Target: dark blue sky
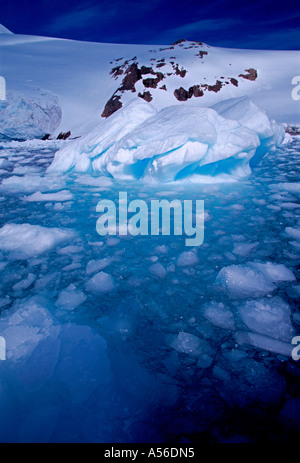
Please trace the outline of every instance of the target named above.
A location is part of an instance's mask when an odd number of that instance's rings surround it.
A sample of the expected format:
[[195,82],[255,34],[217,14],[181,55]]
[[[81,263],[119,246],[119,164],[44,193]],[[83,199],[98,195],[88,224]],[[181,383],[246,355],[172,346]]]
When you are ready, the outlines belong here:
[[278,3],[274,1],[240,0],[235,2],[228,0],[151,0],[147,1],[115,0],[0,0],[0,22],[14,32],[18,33],[103,42],[161,44],[169,44],[180,38],[203,41],[211,45],[240,48],[287,49],[300,49],[300,13],[299,0],[290,0]]

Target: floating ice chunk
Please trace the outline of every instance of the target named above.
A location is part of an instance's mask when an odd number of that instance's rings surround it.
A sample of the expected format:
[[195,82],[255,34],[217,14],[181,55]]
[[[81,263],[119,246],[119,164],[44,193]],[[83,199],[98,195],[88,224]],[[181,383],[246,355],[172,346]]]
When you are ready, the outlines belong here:
[[12,173],[15,175],[20,175],[22,176],[26,174],[33,174],[38,173],[42,170],[40,168],[32,166],[19,166],[15,167]]
[[295,182],[293,183],[280,183],[271,185],[271,187],[277,190],[281,190],[280,191],[284,190],[292,194],[299,195],[300,195],[300,184],[299,182]]
[[288,357],[291,357],[292,347],[291,343],[288,343],[256,333],[238,331],[235,335],[235,338],[238,344],[241,345],[248,344],[263,350]]
[[79,291],[77,291],[75,286],[72,284],[65,289],[60,292],[58,299],[55,305],[59,308],[63,310],[70,311],[74,310],[86,301],[86,297],[83,292]]
[[258,333],[277,339],[288,342],[292,339],[294,330],[293,329],[290,318],[291,314],[289,305],[280,298],[278,296],[273,298],[265,298],[260,300],[248,301],[242,306],[238,308],[238,312],[242,320],[250,331]]
[[193,266],[197,264],[198,264],[199,260],[196,250],[192,250],[190,251],[186,251],[182,253],[178,256],[177,263],[177,265],[181,267],[188,266]]
[[59,332],[59,328],[53,325],[53,321],[48,309],[48,303],[45,298],[34,297],[25,301],[18,302],[14,305],[13,309],[0,319],[0,329],[1,335],[5,337],[7,346],[7,359],[13,362],[29,357],[40,342],[47,337],[56,338]]
[[156,246],[155,250],[153,250],[157,253],[162,254],[167,254],[168,252],[168,247],[165,245],[159,245],[161,246]]
[[216,282],[224,287],[232,297],[242,298],[261,297],[270,293],[276,289],[276,286],[260,272],[254,268],[248,266],[232,265],[233,266],[224,267],[219,273],[217,277]]
[[105,176],[93,177],[89,175],[83,175],[80,177],[79,175],[74,182],[82,185],[102,188],[106,188],[111,187],[113,183],[111,179]]
[[4,269],[8,264],[8,262],[0,262],[0,271]]
[[248,356],[247,352],[237,349],[233,349],[223,352],[222,354],[226,359],[232,362],[238,362],[247,358]]
[[185,332],[180,332],[171,342],[171,347],[177,351],[183,353],[188,354],[193,357],[197,357],[204,353],[210,353],[211,349],[207,341],[203,340],[196,336]]
[[112,259],[108,257],[105,257],[105,258],[97,260],[92,260],[88,262],[86,269],[86,274],[89,275],[100,271],[104,269],[110,265],[112,261]]
[[78,262],[79,263],[74,262],[73,263],[64,267],[63,266],[63,271],[66,272],[68,272],[81,268],[81,264]]
[[262,263],[249,263],[243,266],[239,265],[233,265],[228,267],[224,267],[219,273],[217,277],[217,282],[226,288],[231,295],[235,297],[261,297],[273,291],[277,287],[273,284],[282,281],[294,281],[295,277],[292,271],[282,264],[276,264],[272,262]]
[[167,266],[166,271],[167,269],[167,273],[168,272],[174,273],[176,270],[175,264],[172,262]]
[[59,192],[44,194],[40,192],[37,192],[29,196],[23,198],[23,200],[30,202],[47,202],[56,201],[61,202],[68,201],[73,199],[73,196],[70,191],[66,190],[63,190]]
[[251,267],[256,268],[260,272],[267,278],[274,283],[282,281],[293,281],[296,279],[292,271],[282,264],[278,264],[271,262],[265,263],[250,263]]
[[255,247],[256,247],[260,244],[257,242],[253,243],[234,243],[234,246],[233,253],[241,257],[247,257]]
[[208,319],[213,325],[229,330],[233,330],[235,328],[235,324],[233,315],[230,309],[229,309],[222,303],[218,303],[214,301],[208,304],[204,307],[203,312],[204,317]]
[[12,224],[5,224],[0,230],[0,249],[4,251],[8,251],[12,252],[13,257],[21,259],[31,257],[35,257],[54,248],[58,244],[73,239],[75,235],[75,231],[55,228],[47,228],[36,225],[24,224]]
[[115,285],[113,279],[110,275],[106,273],[101,271],[95,275],[89,280],[87,281],[85,286],[87,290],[96,294],[106,293],[112,291],[115,287]]
[[300,208],[300,204],[296,203],[288,202],[283,202],[285,203],[280,203],[278,204],[281,208],[286,209],[287,209],[291,210]]
[[300,240],[300,228],[298,228],[286,227],[285,230],[286,234],[290,237],[297,240]]
[[84,252],[84,248],[80,246],[73,245],[69,245],[69,246],[64,247],[58,250],[57,253],[61,255],[65,255],[78,254]]
[[166,269],[161,264],[157,262],[149,267],[149,271],[154,275],[161,279],[165,278],[166,274]]
[[13,290],[16,291],[18,291],[23,290],[28,288],[33,284],[36,279],[36,275],[29,273],[26,279],[21,281],[13,286]]
[[9,296],[5,296],[5,298],[0,298],[0,309],[5,307],[10,304],[11,301],[10,300]]
[[112,247],[116,246],[120,243],[120,239],[115,237],[111,237],[111,236],[106,239],[106,245],[110,247]]
[[8,192],[17,193],[21,192],[28,193],[36,191],[40,191],[59,190],[65,184],[62,178],[51,176],[43,177],[43,176],[27,174],[23,176],[12,176],[7,178],[3,180],[0,186],[0,190],[7,193]]

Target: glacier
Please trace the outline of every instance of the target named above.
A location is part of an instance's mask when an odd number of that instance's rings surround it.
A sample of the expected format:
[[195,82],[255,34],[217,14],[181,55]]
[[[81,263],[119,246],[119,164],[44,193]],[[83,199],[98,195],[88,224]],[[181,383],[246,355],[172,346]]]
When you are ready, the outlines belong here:
[[62,115],[62,111],[58,102],[58,98],[48,92],[42,92],[37,89],[30,92],[30,97],[15,93],[8,93],[6,100],[0,102],[0,140],[28,140],[38,138],[40,139],[47,134],[52,134],[58,127],[61,121]]
[[57,152],[52,165],[48,168],[48,172],[66,172],[71,171],[111,176],[116,179],[125,180],[141,179],[147,182],[169,182],[188,179],[195,182],[213,178],[217,181],[235,180],[251,173],[250,165],[254,166],[264,155],[279,146],[284,139],[284,128],[269,120],[268,116],[246,97],[226,100],[211,108],[204,108],[197,105],[183,105],[169,106],[157,111],[150,104],[135,98],[123,108],[108,119],[99,123],[93,130],[80,139],[70,143]]

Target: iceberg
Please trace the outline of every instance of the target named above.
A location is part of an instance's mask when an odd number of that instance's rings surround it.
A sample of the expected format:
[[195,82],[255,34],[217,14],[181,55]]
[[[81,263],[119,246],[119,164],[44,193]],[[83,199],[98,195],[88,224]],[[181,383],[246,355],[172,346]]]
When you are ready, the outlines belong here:
[[48,134],[52,134],[58,127],[61,121],[62,113],[57,97],[47,92],[35,91],[29,97],[22,95],[18,95],[14,93],[8,93],[6,101],[0,101],[0,140],[21,140],[19,141],[41,138]]
[[94,173],[124,180],[142,179],[149,182],[170,182],[191,178],[195,181],[202,181],[212,177],[219,180],[241,178],[251,173],[250,165],[254,158],[257,162],[266,153],[280,144],[284,138],[284,130],[273,121],[269,120],[266,114],[247,98],[233,98],[211,108],[204,108],[197,105],[183,105],[168,106],[158,111],[150,104],[135,98],[107,120],[101,122],[90,132],[79,140],[72,142],[58,151],[53,162],[47,172],[66,172],[70,171]]

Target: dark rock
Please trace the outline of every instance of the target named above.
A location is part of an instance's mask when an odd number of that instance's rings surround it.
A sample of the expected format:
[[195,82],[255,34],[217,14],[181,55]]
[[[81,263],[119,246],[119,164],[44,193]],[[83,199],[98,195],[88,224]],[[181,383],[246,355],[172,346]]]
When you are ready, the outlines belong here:
[[140,70],[141,74],[141,75],[150,74],[154,74],[154,72],[152,68],[153,67],[150,67],[142,66]]
[[57,137],[57,140],[65,140],[69,138],[71,134],[71,131],[69,131],[65,133],[61,132]]
[[122,75],[124,71],[121,68],[121,66],[117,66],[113,68],[112,69],[110,73],[111,74],[116,78],[117,76]]
[[160,87],[159,88],[166,91],[167,89],[165,84]]
[[167,63],[163,62],[156,65],[158,66],[155,67],[159,68],[165,66],[166,64]]
[[142,78],[141,72],[138,68],[137,63],[132,63],[127,69],[125,73],[126,74],[122,82],[122,84],[119,90],[130,90],[134,93],[136,91],[135,87],[135,83]]
[[296,135],[300,135],[300,127],[298,126],[294,126],[290,125],[285,128],[285,132],[289,134],[294,136]]
[[181,87],[180,88],[175,90],[174,93],[175,97],[180,101],[185,101],[188,99],[192,98],[192,96],[196,97],[200,97],[204,95],[204,93],[202,89],[201,90],[199,85],[195,85],[191,87],[190,87],[188,91]]
[[250,69],[246,69],[246,72],[249,74],[241,74],[238,76],[243,78],[251,81],[255,81],[257,77],[257,71],[255,69],[251,68]]
[[180,44],[184,42],[188,42],[187,41],[186,39],[181,39],[176,41],[171,45],[175,45]]
[[203,90],[201,90],[199,85],[195,85],[192,87],[190,87],[189,92],[190,94],[191,92],[192,96],[197,97],[202,97],[204,94]]
[[186,101],[191,97],[188,91],[186,90],[182,87],[179,88],[174,91],[174,96],[176,97],[178,101]]
[[207,89],[208,91],[212,91],[216,93],[220,91],[222,87],[223,86],[221,81],[217,80],[215,85],[209,86],[208,84]]
[[238,80],[234,78],[231,78],[230,80],[231,84],[232,84],[237,87],[238,87]]
[[203,55],[208,55],[208,52],[201,50],[200,50],[198,54],[198,55],[195,56],[199,56],[201,59],[205,56]]
[[156,78],[149,78],[143,79],[143,85],[147,88],[157,88],[158,83],[162,80],[163,80],[165,76],[161,72],[157,72],[156,74],[155,72]]
[[160,48],[159,51],[172,50],[174,49],[174,46],[169,46],[171,47],[164,48]]
[[107,118],[122,107],[122,103],[120,100],[121,96],[119,96],[113,95],[110,99],[106,104],[103,112],[101,115],[101,117],[103,117]]
[[143,85],[147,88],[156,88],[157,86],[157,79],[151,78],[146,78],[148,79],[143,79]]
[[41,140],[45,141],[48,140],[49,140],[50,134],[45,134],[44,137],[43,136]]
[[151,93],[149,91],[145,91],[143,94],[139,93],[138,92],[138,96],[148,102],[151,102],[153,98],[152,97]]
[[176,66],[173,66],[176,75],[180,75],[180,77],[184,78],[186,74],[187,71],[186,70],[182,68],[181,71],[179,68],[177,63]]

